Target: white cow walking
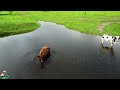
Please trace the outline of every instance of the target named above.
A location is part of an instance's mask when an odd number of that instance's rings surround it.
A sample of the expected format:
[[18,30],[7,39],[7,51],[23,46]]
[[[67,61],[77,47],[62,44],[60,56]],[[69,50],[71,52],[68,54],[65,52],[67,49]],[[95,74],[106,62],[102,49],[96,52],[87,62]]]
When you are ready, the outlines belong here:
[[111,36],[104,34],[102,37],[102,43],[103,45],[103,41],[109,41],[111,45],[111,47],[114,46],[112,45],[119,41],[120,37],[120,36]]

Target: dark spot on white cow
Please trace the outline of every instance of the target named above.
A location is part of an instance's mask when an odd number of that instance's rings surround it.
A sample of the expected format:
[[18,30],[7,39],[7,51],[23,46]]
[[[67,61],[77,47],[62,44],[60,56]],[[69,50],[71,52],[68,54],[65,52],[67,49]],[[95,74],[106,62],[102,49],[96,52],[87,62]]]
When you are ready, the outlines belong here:
[[103,36],[103,38],[104,38],[104,37]]
[[117,38],[115,36],[113,40],[115,41],[113,42],[115,42]]
[[108,38],[108,37],[107,36],[107,38]]

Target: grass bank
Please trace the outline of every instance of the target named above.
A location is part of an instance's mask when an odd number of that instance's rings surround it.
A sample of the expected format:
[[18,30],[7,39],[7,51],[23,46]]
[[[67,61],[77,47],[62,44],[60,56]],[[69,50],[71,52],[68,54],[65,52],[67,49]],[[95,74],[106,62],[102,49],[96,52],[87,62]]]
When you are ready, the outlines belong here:
[[58,24],[61,24],[68,28],[79,31],[79,32],[86,33],[90,34],[101,35],[105,33],[111,34],[114,35],[120,35],[119,29],[120,27],[120,25],[113,25],[111,24],[105,27],[105,31],[102,33],[101,34],[99,30],[97,30],[97,27],[104,23],[108,22],[112,22],[117,23],[115,22],[120,22],[120,11],[87,11],[85,16],[85,12],[83,11],[15,11],[11,13],[13,14],[9,14],[10,13],[9,12],[0,12],[0,36],[6,36],[11,35],[28,32],[32,31],[36,29],[41,25],[38,24],[38,20],[45,21],[54,22]]
[[21,15],[17,12],[12,12],[12,14],[8,14],[10,13],[6,11],[2,11],[1,13],[0,11],[0,37],[2,37],[12,35],[24,33],[32,31],[36,29],[40,26],[37,22],[36,20],[32,19],[29,17],[22,15]]

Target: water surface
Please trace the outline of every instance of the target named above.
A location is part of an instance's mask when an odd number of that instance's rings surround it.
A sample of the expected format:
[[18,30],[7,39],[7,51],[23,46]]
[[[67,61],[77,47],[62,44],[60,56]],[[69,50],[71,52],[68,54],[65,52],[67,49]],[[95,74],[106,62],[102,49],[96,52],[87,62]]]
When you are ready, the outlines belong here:
[[[5,69],[10,77],[10,79],[94,79],[99,78],[97,79],[112,78],[120,78],[120,44],[119,42],[114,45],[112,49],[108,48],[103,48],[101,44],[101,38],[102,37],[93,35],[85,34],[72,30],[70,30],[65,27],[64,26],[49,22],[46,22],[40,21],[41,27],[32,32],[7,37],[3,38],[0,38],[0,71],[1,73],[4,68],[2,67],[5,67]],[[46,68],[42,69],[41,70],[40,63],[38,60],[34,60],[39,51],[46,43],[51,49],[51,52],[52,56],[44,63]],[[110,45],[107,43],[105,43],[105,45]]]

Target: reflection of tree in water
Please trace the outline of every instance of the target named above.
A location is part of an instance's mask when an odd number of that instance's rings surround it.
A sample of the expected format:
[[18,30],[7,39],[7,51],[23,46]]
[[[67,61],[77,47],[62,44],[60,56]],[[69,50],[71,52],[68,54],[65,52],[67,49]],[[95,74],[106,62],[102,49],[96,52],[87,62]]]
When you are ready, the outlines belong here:
[[102,43],[100,46],[100,47],[103,52],[107,54],[110,54],[111,56],[115,56],[114,50],[112,46],[112,48],[108,47],[104,47]]

